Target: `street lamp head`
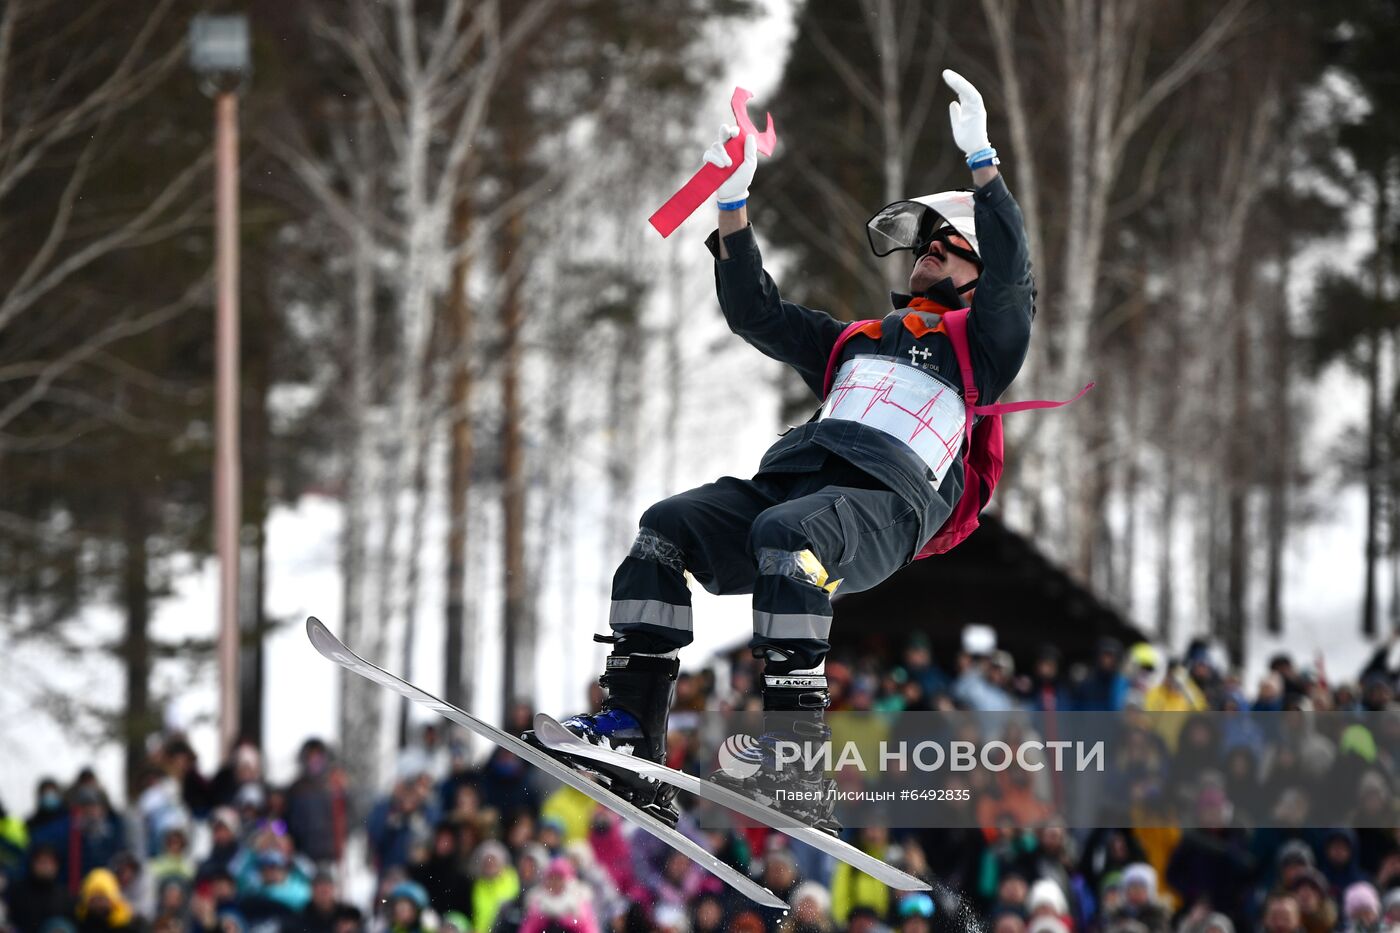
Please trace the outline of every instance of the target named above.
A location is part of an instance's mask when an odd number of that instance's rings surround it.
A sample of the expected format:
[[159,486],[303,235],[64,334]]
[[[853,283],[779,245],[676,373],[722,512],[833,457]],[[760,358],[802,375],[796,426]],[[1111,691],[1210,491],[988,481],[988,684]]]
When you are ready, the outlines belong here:
[[251,73],[248,20],[243,14],[220,15],[200,14],[191,21],[189,37],[191,67],[200,75],[202,88],[211,93],[234,90],[245,84]]

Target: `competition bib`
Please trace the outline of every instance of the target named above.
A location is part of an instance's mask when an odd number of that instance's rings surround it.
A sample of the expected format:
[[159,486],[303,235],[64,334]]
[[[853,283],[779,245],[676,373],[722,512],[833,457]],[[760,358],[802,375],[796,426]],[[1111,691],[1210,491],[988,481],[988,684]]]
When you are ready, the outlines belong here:
[[879,430],[901,441],[918,455],[933,473],[935,487],[940,484],[961,448],[966,415],[964,401],[958,391],[932,374],[894,358],[864,355],[849,360],[840,367],[820,412],[819,420],[833,419],[855,421]]

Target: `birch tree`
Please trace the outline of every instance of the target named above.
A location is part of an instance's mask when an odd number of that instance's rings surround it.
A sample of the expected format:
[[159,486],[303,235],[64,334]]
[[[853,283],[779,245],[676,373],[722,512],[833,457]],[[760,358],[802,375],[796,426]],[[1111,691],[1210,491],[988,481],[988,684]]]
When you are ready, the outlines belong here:
[[[349,527],[355,536],[373,529],[375,543],[364,548],[376,558],[373,589],[359,600],[372,599],[373,624],[352,612],[345,635],[372,656],[386,654],[392,632],[404,633],[416,575],[414,542],[423,518],[413,491],[434,418],[427,400],[438,395],[442,368],[433,364],[431,335],[458,256],[469,245],[457,241],[453,214],[469,186],[492,99],[511,56],[538,32],[554,2],[538,0],[512,6],[508,17],[500,2],[428,4],[405,0],[384,4],[355,0],[346,11],[325,9],[311,27],[321,47],[333,54],[368,111],[359,136],[379,140],[383,154],[354,191],[388,207],[352,202],[313,148],[277,139],[267,141],[346,230],[357,251],[356,303],[367,318],[376,284],[387,290],[394,337],[389,360],[374,360],[389,394],[373,404],[383,415],[376,429],[356,445],[365,458],[354,470],[375,470],[379,491],[370,497],[360,473],[349,495],[361,502],[378,500],[377,518]],[[379,695],[348,677],[342,682],[343,740],[365,767],[358,786],[374,787],[380,736]],[[375,382],[372,369],[355,376],[355,404],[362,405]],[[357,348],[369,354],[366,320],[366,330],[356,330]]]

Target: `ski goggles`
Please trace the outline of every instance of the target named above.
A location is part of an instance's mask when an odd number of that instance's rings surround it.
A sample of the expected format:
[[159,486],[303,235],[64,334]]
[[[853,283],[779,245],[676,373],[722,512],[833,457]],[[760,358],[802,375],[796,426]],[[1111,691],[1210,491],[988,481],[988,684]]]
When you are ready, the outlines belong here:
[[[980,270],[982,263],[976,252],[967,245],[972,241],[961,230],[934,208],[915,200],[903,200],[886,205],[868,221],[866,226],[868,241],[875,256],[884,257],[901,250],[910,250],[916,260],[923,257],[935,241],[943,243],[947,251],[976,264]],[[951,242],[956,237],[961,243]]]

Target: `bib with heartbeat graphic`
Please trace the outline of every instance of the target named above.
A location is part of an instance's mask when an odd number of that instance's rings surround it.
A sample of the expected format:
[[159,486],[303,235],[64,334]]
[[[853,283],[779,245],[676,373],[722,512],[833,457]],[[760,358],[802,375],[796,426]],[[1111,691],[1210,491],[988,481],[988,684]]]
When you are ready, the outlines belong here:
[[859,422],[894,437],[914,451],[933,473],[932,484],[938,486],[959,454],[964,434],[966,407],[959,391],[936,376],[900,359],[882,356],[860,355],[845,362],[838,370],[820,413],[820,420],[836,419]]

